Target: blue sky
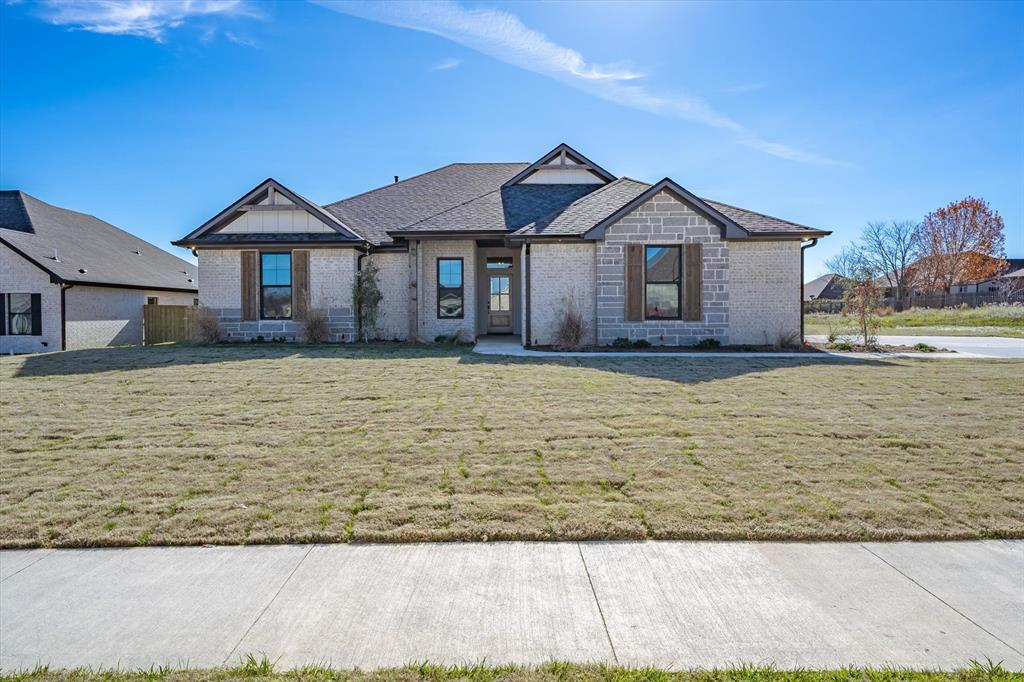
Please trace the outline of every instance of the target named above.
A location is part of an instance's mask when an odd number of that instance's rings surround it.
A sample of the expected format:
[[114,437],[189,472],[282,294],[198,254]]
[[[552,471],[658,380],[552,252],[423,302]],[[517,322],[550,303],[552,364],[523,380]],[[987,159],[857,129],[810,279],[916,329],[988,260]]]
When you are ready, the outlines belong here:
[[1008,256],[1024,254],[1024,3],[491,3],[372,4],[341,2],[206,0],[113,2],[6,0],[0,10],[0,187],[22,189],[46,201],[96,215],[164,247],[181,237],[268,175],[323,204],[454,161],[531,161],[564,140],[615,174],[653,181],[669,176],[696,194],[836,232],[808,253],[807,279],[824,272],[823,261],[872,219],[912,219],[969,194],[987,199],[1006,221]]

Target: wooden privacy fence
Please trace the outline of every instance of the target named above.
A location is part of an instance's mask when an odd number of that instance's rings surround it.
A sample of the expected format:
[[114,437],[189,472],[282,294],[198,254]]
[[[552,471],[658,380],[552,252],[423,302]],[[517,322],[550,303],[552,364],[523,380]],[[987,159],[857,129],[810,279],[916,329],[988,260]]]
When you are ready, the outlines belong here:
[[191,341],[194,337],[194,332],[198,310],[197,306],[187,305],[148,305],[144,306],[144,344],[149,345],[170,342],[182,342]]

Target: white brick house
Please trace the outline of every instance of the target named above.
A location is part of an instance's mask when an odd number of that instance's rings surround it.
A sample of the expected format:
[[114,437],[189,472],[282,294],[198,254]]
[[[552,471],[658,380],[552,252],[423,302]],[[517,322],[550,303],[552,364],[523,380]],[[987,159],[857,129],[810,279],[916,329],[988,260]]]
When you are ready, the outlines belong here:
[[352,287],[368,259],[377,266],[383,299],[372,338],[428,341],[451,336],[468,341],[485,334],[512,334],[531,347],[555,345],[568,307],[577,310],[586,324],[584,344],[600,346],[642,339],[654,345],[685,346],[711,338],[723,344],[769,345],[795,342],[801,334],[801,293],[803,249],[830,233],[698,197],[668,178],[653,184],[615,176],[564,144],[532,163],[453,164],[321,207],[269,178],[175,244],[191,248],[199,257],[200,303],[216,312],[229,339],[301,338],[304,310],[320,309],[328,316],[331,340],[348,342],[358,337]]
[[29,353],[143,343],[143,307],[146,303],[193,305],[198,295],[197,267],[94,217],[48,204],[17,190],[0,190],[0,353]]

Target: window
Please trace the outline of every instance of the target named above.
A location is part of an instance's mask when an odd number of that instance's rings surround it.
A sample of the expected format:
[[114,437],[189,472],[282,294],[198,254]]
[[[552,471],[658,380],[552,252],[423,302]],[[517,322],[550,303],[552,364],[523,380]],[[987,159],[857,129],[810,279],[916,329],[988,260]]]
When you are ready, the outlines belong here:
[[198,306],[200,305],[200,301],[199,298],[194,298],[193,300],[193,304],[194,306]]
[[5,330],[7,335],[39,335],[41,331],[41,312],[39,303],[40,299],[40,294],[17,293],[3,294],[4,309],[6,313],[4,317]]
[[507,312],[511,310],[510,303],[510,277],[507,275],[490,275],[489,310],[492,312]]
[[147,297],[147,305],[158,305],[158,297],[152,296],[151,297]]
[[463,318],[463,258],[438,258],[437,263],[437,274],[438,318]]
[[486,261],[486,269],[511,269],[513,265],[513,260],[511,256],[506,257],[488,257]]
[[291,258],[291,253],[261,253],[261,319],[290,319],[292,315]]
[[681,256],[682,248],[678,246],[645,246],[645,319],[680,319],[681,301]]

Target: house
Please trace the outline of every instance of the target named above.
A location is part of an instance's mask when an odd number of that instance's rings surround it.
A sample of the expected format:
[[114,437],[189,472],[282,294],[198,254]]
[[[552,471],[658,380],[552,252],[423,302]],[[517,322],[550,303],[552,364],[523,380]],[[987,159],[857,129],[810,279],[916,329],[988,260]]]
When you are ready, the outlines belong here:
[[823,300],[838,301],[844,299],[844,290],[842,286],[842,277],[836,274],[829,273],[804,284],[804,301]]
[[143,339],[143,304],[195,304],[197,297],[197,268],[189,263],[93,216],[50,205],[18,190],[0,191],[0,353],[24,353],[142,343]]
[[587,344],[606,345],[623,338],[663,345],[687,345],[713,338],[724,344],[762,344],[798,338],[801,329],[802,250],[830,233],[699,197],[668,178],[652,184],[614,175],[564,143],[532,163],[455,163],[321,207],[273,179],[265,180],[175,244],[191,248],[199,260],[200,303],[216,314],[227,339],[302,338],[302,318],[313,308],[327,317],[332,341],[349,341],[357,337],[352,284],[369,259],[376,265],[382,300],[373,337],[389,339],[475,338],[489,333],[518,335],[525,345],[549,346],[557,341],[560,322],[571,307],[583,315]]

